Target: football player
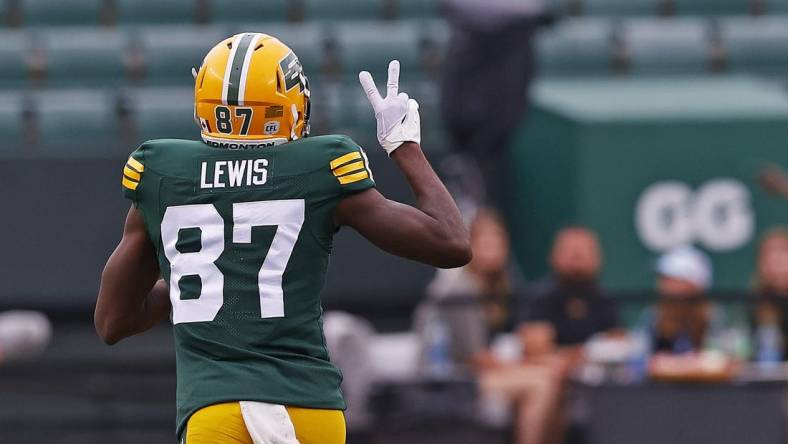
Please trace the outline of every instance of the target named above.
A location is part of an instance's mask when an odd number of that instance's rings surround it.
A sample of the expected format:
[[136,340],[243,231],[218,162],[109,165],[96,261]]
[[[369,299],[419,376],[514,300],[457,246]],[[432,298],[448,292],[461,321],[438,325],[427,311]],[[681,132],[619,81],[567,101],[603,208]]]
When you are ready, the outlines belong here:
[[378,140],[411,185],[418,208],[388,200],[377,190],[365,151],[348,137],[335,135],[309,137],[310,88],[297,56],[278,39],[260,33],[243,33],[222,41],[208,53],[195,77],[195,118],[201,127],[202,141],[149,140],[131,154],[123,170],[122,185],[125,196],[132,201],[122,239],[104,268],[95,313],[96,332],[109,344],[145,331],[171,314],[177,362],[177,434],[184,443],[336,444],[345,442],[344,401],[340,391],[341,373],[330,363],[322,330],[320,293],[323,286],[334,234],[342,226],[352,227],[377,246],[390,253],[442,268],[459,267],[470,261],[468,234],[453,200],[420,149],[420,121],[417,102],[398,90],[399,62],[390,62],[386,97],[381,97],[369,72],[359,73],[360,81],[375,111]]

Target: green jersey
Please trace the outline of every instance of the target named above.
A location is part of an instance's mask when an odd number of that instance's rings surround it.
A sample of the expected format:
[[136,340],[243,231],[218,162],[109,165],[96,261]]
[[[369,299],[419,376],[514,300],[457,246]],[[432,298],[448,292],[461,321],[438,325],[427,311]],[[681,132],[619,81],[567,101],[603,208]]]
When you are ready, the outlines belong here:
[[178,434],[182,433],[189,417],[198,409],[217,402],[249,400],[313,408],[344,409],[340,371],[330,363],[322,329],[320,293],[324,283],[335,229],[333,211],[343,197],[375,186],[362,148],[345,136],[319,136],[279,145],[242,150],[213,148],[199,141],[165,140],[148,141],[133,153],[124,168],[123,191],[142,213],[151,240],[156,249],[162,277],[169,283],[176,351],[178,384],[177,395]]

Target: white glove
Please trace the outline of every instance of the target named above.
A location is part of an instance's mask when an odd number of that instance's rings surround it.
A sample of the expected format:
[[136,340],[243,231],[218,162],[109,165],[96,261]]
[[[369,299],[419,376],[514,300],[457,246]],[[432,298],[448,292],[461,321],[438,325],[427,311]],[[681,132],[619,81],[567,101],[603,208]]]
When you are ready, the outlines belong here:
[[379,143],[389,155],[396,149],[406,142],[420,143],[420,116],[418,110],[419,106],[417,102],[404,93],[399,93],[399,83],[400,65],[398,60],[392,60],[388,68],[387,95],[385,99],[382,98],[370,73],[366,71],[360,72],[359,77],[360,82],[373,108],[377,122],[377,135]]

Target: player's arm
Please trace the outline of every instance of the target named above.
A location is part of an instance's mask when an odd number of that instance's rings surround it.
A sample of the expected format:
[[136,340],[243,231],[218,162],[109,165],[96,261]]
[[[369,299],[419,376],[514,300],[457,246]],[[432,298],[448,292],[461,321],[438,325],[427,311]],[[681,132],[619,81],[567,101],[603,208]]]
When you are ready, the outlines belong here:
[[168,316],[171,307],[168,288],[163,281],[159,281],[159,269],[154,248],[147,234],[142,215],[136,208],[132,207],[127,215],[122,239],[108,260],[103,271],[94,317],[95,328],[100,337],[108,344],[112,345],[125,338],[148,330]]
[[469,263],[471,256],[467,230],[462,220],[458,209],[450,194],[431,167],[418,144],[407,142],[393,152],[391,156],[401,169],[412,189],[417,201],[417,208],[386,199],[374,188],[359,193],[343,199],[336,209],[335,216],[338,224],[352,227],[378,247],[392,254],[443,268],[459,267]]
[[359,78],[375,112],[379,142],[403,172],[415,195],[418,209],[386,199],[373,188],[346,198],[338,205],[335,215],[338,224],[351,226],[376,245],[390,253],[443,268],[459,267],[469,263],[471,256],[468,233],[455,202],[430,165],[420,147],[420,121],[417,102],[399,91],[399,61],[390,62],[387,95],[385,99],[381,97],[370,74],[362,71]]

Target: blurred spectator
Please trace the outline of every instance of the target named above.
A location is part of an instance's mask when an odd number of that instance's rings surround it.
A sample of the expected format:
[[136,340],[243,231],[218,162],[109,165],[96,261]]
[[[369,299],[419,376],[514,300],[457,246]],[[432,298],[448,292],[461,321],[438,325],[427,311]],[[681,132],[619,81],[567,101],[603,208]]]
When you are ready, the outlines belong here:
[[564,427],[562,402],[565,382],[568,376],[579,363],[582,355],[580,346],[594,334],[614,331],[618,325],[616,305],[601,289],[597,281],[602,264],[602,255],[596,234],[586,227],[568,227],[557,234],[550,258],[552,273],[531,287],[517,320],[520,324],[518,335],[522,348],[522,358],[516,363],[502,363],[490,353],[480,353],[477,359],[483,396],[488,399],[507,399],[515,404],[517,442],[521,444],[539,444],[562,442]]
[[756,277],[756,291],[760,296],[788,297],[788,228],[782,227],[778,227],[770,230],[765,233],[760,242],[758,250]]
[[[753,318],[756,329],[756,359],[761,360],[766,359],[785,360],[788,354],[784,338],[788,337],[788,229],[780,226],[769,231],[762,237],[758,250],[755,287],[757,300]],[[764,345],[762,340],[769,327],[778,327],[777,331],[781,337],[777,339],[780,349],[774,351],[780,354],[770,357],[765,355]]]
[[491,336],[511,329],[511,307],[512,295],[517,286],[510,260],[510,246],[509,235],[499,214],[490,209],[481,209],[476,214],[470,228],[473,259],[467,266],[456,269],[439,270],[427,289],[428,300],[416,310],[416,329],[424,334],[429,319],[437,314],[448,325],[451,358],[455,364],[467,364],[469,359],[486,347]]
[[530,41],[535,27],[536,16],[541,13],[541,0],[443,0],[443,6],[452,29],[452,36],[444,64],[444,72],[441,84],[441,113],[446,123],[451,143],[458,151],[471,157],[481,169],[487,186],[487,201],[495,203],[501,202],[503,189],[501,169],[501,158],[508,146],[513,132],[522,120],[527,105],[527,90],[532,78],[534,59]]
[[0,364],[7,362],[26,360],[36,357],[45,349],[51,339],[51,325],[46,316],[39,312],[31,311],[14,310],[0,313]]
[[788,198],[788,175],[779,165],[769,165],[760,172],[759,179],[762,186],[770,193],[778,197]]
[[343,374],[342,388],[347,404],[345,414],[348,430],[358,430],[367,428],[372,422],[372,409],[368,403],[375,376],[374,365],[370,350],[376,334],[374,328],[368,321],[345,312],[335,311],[329,311],[324,314],[323,321],[323,327],[326,343],[333,364],[340,368]]
[[710,261],[706,255],[693,247],[685,246],[670,251],[659,258],[656,268],[657,276],[656,287],[659,299],[650,319],[652,348],[656,352],[675,353],[679,354],[701,350],[712,331],[715,322],[716,312],[714,305],[704,297],[712,282],[712,269]]
[[560,346],[580,345],[596,333],[610,331],[618,327],[618,312],[616,304],[599,285],[598,277],[602,264],[602,254],[596,234],[588,228],[580,227],[569,227],[560,231],[555,239],[550,258],[552,273],[529,287],[522,305],[519,322],[525,323],[521,329],[527,329],[530,324],[536,322],[546,322],[553,328],[556,342]]

